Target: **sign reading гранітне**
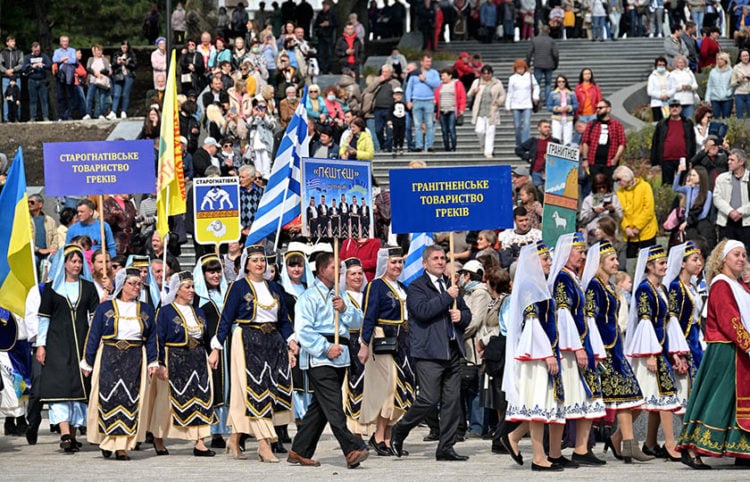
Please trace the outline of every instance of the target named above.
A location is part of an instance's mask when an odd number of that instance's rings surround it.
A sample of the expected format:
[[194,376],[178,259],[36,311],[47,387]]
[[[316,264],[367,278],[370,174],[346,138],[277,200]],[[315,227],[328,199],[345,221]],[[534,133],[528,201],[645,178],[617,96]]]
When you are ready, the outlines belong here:
[[550,246],[554,246],[561,235],[575,231],[578,203],[579,149],[564,146],[559,144],[549,143],[547,147],[545,170],[544,208],[542,222],[542,237]]
[[513,215],[511,170],[509,166],[463,166],[459,168],[441,168],[397,169],[389,171],[392,220],[392,229],[394,233],[431,232],[513,228]]
[[126,140],[120,141],[44,143],[45,193],[50,196],[79,195],[77,196],[131,193],[154,193],[156,185],[154,153],[154,145],[152,140]]

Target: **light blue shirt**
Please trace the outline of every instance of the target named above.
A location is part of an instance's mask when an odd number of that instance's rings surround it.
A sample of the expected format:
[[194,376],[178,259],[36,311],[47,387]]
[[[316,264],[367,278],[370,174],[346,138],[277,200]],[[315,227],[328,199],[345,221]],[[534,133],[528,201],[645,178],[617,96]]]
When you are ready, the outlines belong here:
[[440,77],[437,70],[431,69],[426,72],[423,72],[425,78],[424,82],[420,80],[418,75],[413,75],[410,77],[407,85],[405,98],[407,102],[412,102],[416,100],[429,100],[433,101],[435,97],[434,90],[440,86]]
[[[66,244],[70,243],[71,239],[77,236],[87,235],[92,241],[92,249],[95,250],[100,249],[102,244],[101,240],[99,220],[94,220],[91,224],[85,225],[80,222],[73,224],[68,230],[66,238]],[[111,229],[108,223],[104,222],[105,236],[107,246],[107,250],[113,257],[116,253],[116,246]]]
[[[334,291],[326,287],[317,277],[310,287],[298,299],[295,306],[295,331],[300,347],[299,365],[302,370],[320,366],[345,367],[349,366],[350,360],[348,345],[342,342],[341,346],[343,350],[340,356],[332,360],[327,358],[328,349],[334,344],[326,339],[325,335],[334,336],[334,310],[332,301],[334,296]],[[339,315],[339,338],[348,338],[354,309],[352,305],[345,303],[347,309]]]
[[77,63],[76,56],[76,49],[69,47],[66,49],[59,48],[54,51],[52,59],[53,63],[57,63],[61,62],[63,57],[68,57],[67,64],[71,64],[75,65]]
[[510,296],[506,296],[501,305],[498,315],[498,320],[500,333],[504,336],[507,336],[507,331],[506,320],[509,320],[510,316]]

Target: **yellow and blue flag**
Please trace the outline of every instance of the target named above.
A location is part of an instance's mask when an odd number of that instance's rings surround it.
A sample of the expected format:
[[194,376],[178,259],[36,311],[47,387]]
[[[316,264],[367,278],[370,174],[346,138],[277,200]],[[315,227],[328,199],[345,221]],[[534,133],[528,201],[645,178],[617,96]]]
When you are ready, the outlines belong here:
[[26,190],[26,180],[23,159],[22,150],[20,147],[8,172],[6,183],[0,196],[0,305],[8,309],[12,312],[21,314],[25,312],[25,301],[29,290],[36,285],[35,264],[33,256],[31,221]]

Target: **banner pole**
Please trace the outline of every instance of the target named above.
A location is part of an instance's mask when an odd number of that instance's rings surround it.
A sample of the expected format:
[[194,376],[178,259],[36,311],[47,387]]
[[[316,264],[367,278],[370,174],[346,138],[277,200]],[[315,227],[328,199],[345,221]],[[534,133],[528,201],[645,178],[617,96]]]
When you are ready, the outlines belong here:
[[[334,275],[334,284],[335,296],[339,296],[339,256],[338,237],[333,237],[334,255],[335,270]],[[338,310],[334,310],[334,344],[339,345],[339,320],[340,314]]]
[[100,225],[100,235],[102,254],[102,275],[106,274],[106,267],[107,263],[106,259],[107,251],[107,244],[105,236],[103,205],[104,200],[103,195],[99,195],[98,204],[99,204],[98,209]]
[[[167,231],[162,240],[163,245],[162,274],[162,280],[161,299],[163,300],[166,293],[167,281],[166,282],[167,266],[167,248],[169,236],[169,231]],[[165,220],[167,223],[168,228],[169,207],[170,193],[171,187],[168,183],[166,191],[165,207],[164,214],[168,218]]]
[[[450,286],[453,286],[455,283],[455,278],[456,272],[455,267],[454,244],[454,232],[451,231],[449,234],[449,257],[451,265],[450,270]],[[457,309],[457,300],[454,300],[453,305],[453,309]]]

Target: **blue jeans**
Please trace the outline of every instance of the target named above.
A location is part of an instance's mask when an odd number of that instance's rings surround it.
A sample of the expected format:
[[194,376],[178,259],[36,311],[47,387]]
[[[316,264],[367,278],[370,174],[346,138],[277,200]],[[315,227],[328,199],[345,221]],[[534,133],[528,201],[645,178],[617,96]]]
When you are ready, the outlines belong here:
[[38,102],[41,106],[42,116],[45,121],[49,119],[48,83],[48,80],[41,80],[29,79],[28,83],[30,103],[30,120],[37,120],[37,108]]
[[[376,126],[374,118],[366,118],[366,126],[369,130],[371,134],[376,132]],[[373,141],[374,149],[377,153],[380,149],[380,145],[378,139],[376,135],[371,135]]]
[[[412,112],[415,129],[415,147],[418,151],[430,149],[434,142],[434,123],[435,105],[433,100],[413,100]],[[421,126],[424,123],[427,130],[423,138]]]
[[637,9],[634,8],[629,11],[630,13],[630,37],[641,37],[643,34],[643,26],[641,16],[638,14]]
[[750,117],[750,94],[735,94],[736,117],[740,119],[746,117]]
[[378,143],[382,151],[389,152],[392,147],[392,137],[388,128],[387,123],[390,117],[390,109],[384,108],[377,108],[374,110],[375,122],[375,132],[378,139]]
[[604,16],[592,16],[593,23],[592,34],[592,40],[596,40],[598,35],[599,40],[604,40],[606,17]]
[[[10,83],[10,78],[6,76],[2,78],[2,90],[3,98],[4,100],[4,94],[6,90]],[[8,112],[8,103],[3,100],[3,119],[7,123],[9,119]],[[19,88],[19,92],[22,91],[22,83],[23,81],[21,77],[16,77],[16,84]],[[17,108],[16,118],[20,121],[21,117],[21,108],[20,104]]]
[[79,110],[81,116],[83,116],[87,113],[86,111],[87,101],[85,93],[83,88],[80,84],[73,87],[74,91],[74,100],[71,105],[71,108]]
[[457,143],[456,122],[456,115],[455,111],[445,113],[441,112],[439,117],[442,133],[442,137],[445,151],[455,151]]
[[712,100],[711,102],[714,118],[718,119],[730,117],[731,113],[732,105],[732,99],[718,101]]
[[705,14],[705,12],[691,12],[691,17],[693,21],[696,25],[698,29],[699,32],[701,28],[702,28],[704,20]]
[[121,107],[121,112],[126,112],[129,106],[131,89],[134,83],[134,79],[131,75],[126,75],[123,83],[117,83],[113,82],[113,95],[112,112],[117,113],[118,108]]
[[[103,113],[106,100],[107,91],[105,90],[90,84],[86,96],[86,111],[85,113],[90,115],[94,118],[98,118]],[[96,97],[96,107],[94,111],[94,101]]]
[[687,105],[682,105],[682,115],[687,118],[689,119],[693,119],[694,111],[694,105],[692,104],[685,104]]
[[412,115],[409,111],[405,117],[406,119],[406,128],[405,126],[406,134],[406,141],[408,151],[413,151],[415,149],[413,133],[413,124]]
[[513,109],[512,111],[515,130],[515,141],[517,147],[530,137],[530,122],[532,109]]
[[552,77],[553,71],[550,69],[543,69],[535,67],[533,71],[535,78],[541,89],[542,87],[542,82],[544,79],[544,85],[543,96],[540,96],[540,100],[541,104],[546,106],[546,100],[551,90],[552,86]]

